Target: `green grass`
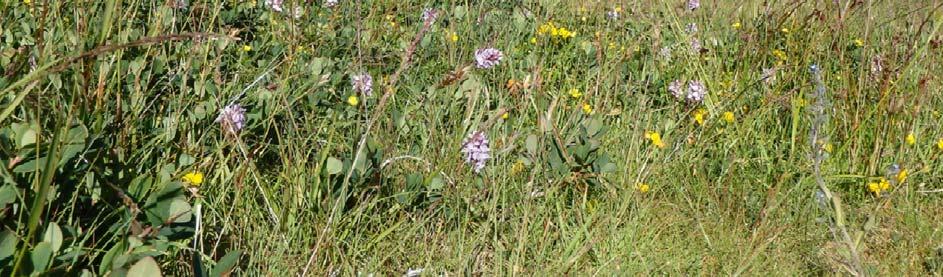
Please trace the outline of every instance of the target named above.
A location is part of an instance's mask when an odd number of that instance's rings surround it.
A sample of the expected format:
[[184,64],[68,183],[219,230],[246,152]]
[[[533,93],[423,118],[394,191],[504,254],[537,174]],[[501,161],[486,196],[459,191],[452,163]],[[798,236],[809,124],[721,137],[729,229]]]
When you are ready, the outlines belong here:
[[[285,1],[284,11],[304,7],[299,18],[270,10],[264,1],[194,1],[177,10],[167,1],[32,1],[0,2],[0,178],[0,262],[2,274],[127,274],[150,270],[150,257],[166,275],[194,275],[195,271],[249,275],[402,275],[409,269],[424,268],[423,275],[840,275],[940,275],[943,271],[943,201],[941,192],[943,144],[943,99],[940,4],[923,1],[771,1],[703,1],[700,10],[686,11],[683,1],[641,1],[598,4],[592,1],[342,1],[334,8],[321,7],[321,1]],[[462,141],[476,129],[487,133],[493,157],[479,175],[463,162]],[[667,87],[675,79],[703,81],[709,93],[701,104],[674,99]],[[234,137],[213,121],[229,102],[246,108],[246,126]],[[374,93],[349,106],[350,76],[364,71],[374,76]],[[829,105],[822,107],[829,120],[816,124],[813,65],[820,67]],[[504,59],[493,70],[473,67],[475,49],[490,46],[504,51]],[[840,205],[818,202],[813,156],[825,153],[820,175]],[[576,33],[571,39],[537,33],[547,21]],[[440,17],[423,32],[422,9],[438,8]],[[878,197],[867,188],[884,176],[893,185]],[[885,170],[894,163],[910,174],[901,184]],[[824,144],[810,145],[810,131],[819,124]],[[198,187],[182,177],[195,171],[206,176]],[[666,146],[659,149],[645,133],[658,131]],[[762,80],[763,69],[777,67],[775,81]],[[706,51],[688,51],[693,38],[699,39]],[[619,8],[619,18],[607,19],[606,13]],[[698,25],[695,34],[685,31],[690,22]]]

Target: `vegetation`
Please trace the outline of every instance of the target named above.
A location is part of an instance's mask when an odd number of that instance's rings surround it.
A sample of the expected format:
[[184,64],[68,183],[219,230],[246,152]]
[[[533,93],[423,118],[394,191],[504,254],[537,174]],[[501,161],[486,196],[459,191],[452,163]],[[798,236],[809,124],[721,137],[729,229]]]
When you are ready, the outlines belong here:
[[399,1],[271,0],[65,1],[15,0],[0,2],[0,273],[7,275],[313,275],[671,275],[930,275],[943,273],[943,138],[942,47],[943,4],[938,1]]

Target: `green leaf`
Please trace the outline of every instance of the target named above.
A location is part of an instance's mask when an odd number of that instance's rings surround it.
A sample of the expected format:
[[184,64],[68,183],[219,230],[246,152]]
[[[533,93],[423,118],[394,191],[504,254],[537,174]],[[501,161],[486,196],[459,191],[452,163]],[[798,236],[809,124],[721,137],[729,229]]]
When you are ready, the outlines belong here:
[[63,234],[61,229],[56,222],[50,222],[45,232],[43,239],[44,242],[49,242],[52,248],[52,252],[58,252],[62,246],[63,240]]
[[525,143],[525,147],[528,152],[532,155],[537,155],[538,145],[538,139],[536,135],[532,134],[526,138]]
[[4,230],[0,235],[0,261],[10,257],[14,254],[16,250],[16,246],[18,239],[16,235],[13,231],[8,230]]
[[6,184],[0,187],[0,209],[1,209],[12,203],[16,201],[17,195],[17,191],[15,186],[11,184]]
[[49,263],[52,256],[52,251],[50,243],[45,241],[37,244],[32,250],[30,256],[32,263],[34,272],[44,272]]
[[137,262],[128,270],[127,275],[129,277],[143,277],[162,276],[160,269],[158,265],[155,260],[151,257],[144,257]]
[[329,157],[327,160],[326,167],[327,173],[330,175],[334,175],[338,174],[342,171],[343,165],[343,163],[339,160],[333,157]]
[[229,252],[219,260],[210,272],[209,276],[222,276],[230,272],[234,267],[238,261],[242,254],[242,252],[237,250],[238,251]]
[[190,205],[185,199],[186,198],[178,197],[172,200],[169,206],[168,211],[168,216],[165,221],[173,219],[173,223],[185,223],[190,221],[192,213],[191,212],[192,209]]

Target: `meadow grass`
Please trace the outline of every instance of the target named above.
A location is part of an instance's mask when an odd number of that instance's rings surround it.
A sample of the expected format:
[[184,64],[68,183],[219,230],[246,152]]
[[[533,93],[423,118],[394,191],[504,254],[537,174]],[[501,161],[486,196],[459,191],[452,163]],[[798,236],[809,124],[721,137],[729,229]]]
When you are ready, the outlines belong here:
[[[940,27],[943,17],[940,1],[704,1],[692,11],[686,1],[396,1],[283,1],[148,1],[0,1],[0,151],[2,161],[0,261],[4,274],[185,275],[401,275],[418,268],[422,275],[937,275],[943,273],[941,158],[943,152]],[[465,161],[462,144],[477,130],[489,140],[490,158],[479,173]],[[475,51],[489,47],[503,51],[503,57],[493,69],[476,67]],[[363,72],[372,76],[372,93],[355,92],[350,80]],[[217,117],[231,103],[246,109],[244,121]],[[707,89],[703,99],[690,100],[687,84],[697,81]],[[675,79],[683,83],[680,100],[670,90]],[[426,7],[438,13],[434,20],[421,18]]]

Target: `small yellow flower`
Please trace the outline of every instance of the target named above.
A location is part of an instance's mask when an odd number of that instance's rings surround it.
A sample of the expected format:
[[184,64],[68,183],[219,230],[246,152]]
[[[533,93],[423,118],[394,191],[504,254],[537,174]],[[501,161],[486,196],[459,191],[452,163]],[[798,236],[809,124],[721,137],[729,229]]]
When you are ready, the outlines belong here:
[[245,52],[248,52],[252,50],[252,47],[249,45],[243,45],[241,50]]
[[525,167],[525,166],[522,160],[519,159],[512,165],[511,170],[512,174],[517,174],[523,171]]
[[906,137],[906,143],[909,145],[915,145],[916,143],[916,138],[914,134],[913,133],[909,133]]
[[652,144],[657,147],[659,148],[663,148],[665,147],[665,143],[663,142],[659,132],[650,131],[645,133],[645,138],[651,140]]
[[737,22],[732,24],[732,28],[736,29],[740,29],[742,26],[740,22]]
[[775,57],[781,61],[787,61],[788,59],[788,57],[785,51],[778,49],[774,50],[773,49],[772,53]]
[[730,124],[734,123],[736,119],[735,118],[735,114],[732,112],[728,111],[724,113],[723,117],[726,122]]
[[833,145],[831,143],[827,143],[823,145],[823,150],[827,153],[831,153],[833,150]]
[[614,10],[616,11],[614,12],[620,13],[622,12],[622,8],[621,6],[617,6]]
[[572,98],[577,99],[581,97],[583,95],[578,89],[574,88],[569,91],[569,94]]
[[939,150],[943,151],[943,138],[942,138],[937,141],[936,145]]
[[533,44],[537,44],[537,39],[536,37],[533,37],[530,39],[530,43]]
[[582,106],[582,111],[587,114],[593,114],[593,110],[591,105],[584,103]]
[[695,111],[694,115],[694,119],[697,124],[703,126],[704,124],[706,113],[707,112],[703,109],[699,109]]
[[453,42],[457,42],[459,38],[457,34],[457,32],[452,32],[450,37],[449,39]]
[[356,95],[352,95],[347,98],[347,103],[352,106],[357,106],[359,103],[359,99]]
[[868,184],[868,190],[876,195],[879,195],[881,191],[880,184],[875,182],[872,182]]
[[635,189],[640,192],[642,193],[646,193],[650,191],[650,185],[643,183],[638,183],[635,185]]
[[503,118],[501,119],[505,119],[505,120],[509,118],[509,112],[504,112],[501,117]]
[[898,173],[896,177],[898,185],[906,181],[909,175],[909,173],[907,169],[901,169],[899,173]]
[[863,47],[864,45],[864,41],[862,39],[858,38],[854,40],[854,43],[856,47]]
[[392,21],[389,22],[389,23],[391,27],[396,27],[396,22]]
[[194,186],[199,186],[203,183],[204,176],[202,173],[198,172],[189,172],[183,176],[183,180],[188,183]]
[[790,29],[784,27],[784,28],[781,29],[781,32],[786,34],[790,33]]

